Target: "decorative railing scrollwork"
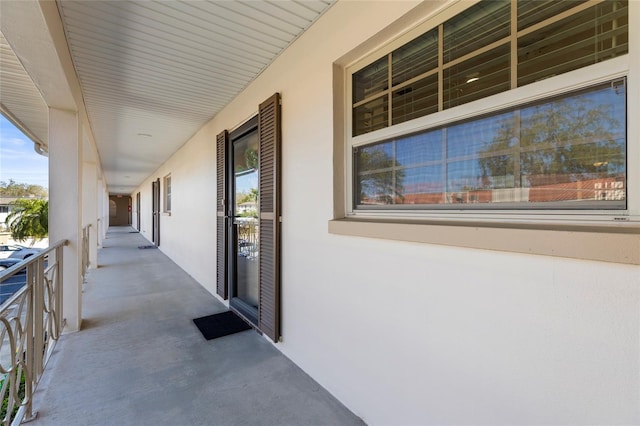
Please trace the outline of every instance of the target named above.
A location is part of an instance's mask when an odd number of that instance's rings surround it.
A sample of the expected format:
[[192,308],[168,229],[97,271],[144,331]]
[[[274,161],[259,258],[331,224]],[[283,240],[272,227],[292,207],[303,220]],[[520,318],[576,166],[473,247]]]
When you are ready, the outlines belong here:
[[63,248],[67,241],[62,241],[23,261],[0,273],[0,291],[4,300],[0,305],[0,397],[2,401],[0,416],[0,425],[10,425],[32,420],[36,416],[32,408],[32,397],[64,325],[62,318],[62,278]]

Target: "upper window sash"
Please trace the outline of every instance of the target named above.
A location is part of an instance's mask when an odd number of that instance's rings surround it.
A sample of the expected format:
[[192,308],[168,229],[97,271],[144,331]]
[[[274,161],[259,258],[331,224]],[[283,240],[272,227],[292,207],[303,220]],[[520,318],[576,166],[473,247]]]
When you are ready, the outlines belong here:
[[478,2],[437,24],[403,44],[397,45],[368,64],[357,67],[349,73],[351,81],[351,101],[350,134],[355,137],[489,96],[626,54],[628,50],[628,1],[609,0],[601,1],[528,1],[512,2],[501,0]]

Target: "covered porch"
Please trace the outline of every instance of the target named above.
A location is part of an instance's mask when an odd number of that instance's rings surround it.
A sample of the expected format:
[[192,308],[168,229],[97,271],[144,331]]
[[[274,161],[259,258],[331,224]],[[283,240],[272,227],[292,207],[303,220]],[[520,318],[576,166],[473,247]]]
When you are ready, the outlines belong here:
[[[42,327],[19,341],[31,348],[10,351],[16,363],[40,379],[43,343],[50,345],[62,333],[32,400],[37,425],[133,424],[408,425],[575,425],[640,424],[640,120],[640,64],[640,0],[591,0],[586,2],[455,0],[359,1],[340,0],[270,1],[4,1],[0,1],[0,113],[25,133],[49,160],[49,237],[63,262],[45,265],[44,257],[28,261],[31,290],[23,292],[38,302],[32,322],[56,325],[56,334]],[[524,205],[522,157],[534,152],[552,155],[587,146],[619,147],[602,158],[576,152],[583,182],[591,182],[592,205]],[[621,117],[617,138],[568,133],[557,146],[552,126],[541,120],[539,148],[520,143],[522,111],[605,91],[617,102],[593,102]],[[252,307],[263,335],[250,331],[205,342],[191,319],[240,306]],[[447,146],[448,129],[502,115],[513,116],[508,138],[494,119]],[[264,263],[257,280],[242,280],[236,266],[257,257]],[[116,228],[108,197],[125,198],[122,209],[132,227]],[[507,33],[485,31],[489,39],[467,44],[465,37],[483,28],[499,23]],[[442,205],[384,194],[423,194],[441,194]],[[545,74],[536,82],[520,81],[529,58],[537,58],[533,70]],[[394,56],[416,66],[394,78]],[[625,180],[594,182],[587,174],[615,173]],[[500,169],[482,178],[484,159],[495,159]],[[577,128],[567,106],[552,115]],[[566,49],[577,51],[576,68],[565,69]],[[384,191],[361,191],[369,175]],[[445,37],[458,49],[455,59],[445,52]],[[13,401],[29,411],[29,392]],[[459,105],[445,97],[474,93]],[[53,299],[59,308],[51,315],[44,307]],[[259,284],[242,293],[239,281]],[[268,295],[255,306],[247,295]],[[536,49],[538,38],[555,50]],[[56,272],[56,280],[46,281],[46,270]],[[17,389],[21,374],[12,374]]]
[[81,331],[63,335],[57,345],[34,396],[33,409],[39,413],[34,425],[84,425],[95,424],[178,425],[233,424],[312,425],[329,424],[352,425],[364,424],[360,420],[270,343],[254,331],[247,331],[213,340],[205,340],[191,319],[227,310],[225,306],[159,250],[137,248],[149,242],[129,227],[111,227],[98,254],[98,267],[89,271],[83,292],[84,311]]

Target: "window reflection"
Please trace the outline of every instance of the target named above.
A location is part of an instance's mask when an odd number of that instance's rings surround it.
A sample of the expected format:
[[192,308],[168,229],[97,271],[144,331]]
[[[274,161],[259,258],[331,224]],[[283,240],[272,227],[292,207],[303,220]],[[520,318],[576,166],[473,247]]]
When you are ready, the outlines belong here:
[[442,161],[442,153],[443,141],[442,132],[438,130],[420,134],[412,135],[395,141],[396,159],[399,165],[406,166],[418,165],[426,163]]
[[471,208],[475,205],[498,204],[509,208],[580,209],[600,208],[619,209],[626,208],[626,99],[625,80],[620,80],[542,103],[396,139],[357,148],[355,157],[356,207],[393,204],[429,206],[455,204],[457,208]]
[[358,149],[357,154],[358,173],[357,186],[358,198],[360,203],[372,205],[379,204],[398,204],[398,198],[402,196],[402,184],[404,172],[398,168],[398,164],[395,159],[393,142],[388,142]]
[[513,112],[497,115],[452,126],[447,130],[447,154],[449,159],[457,157],[485,155],[511,148],[513,141],[514,132],[513,125]]

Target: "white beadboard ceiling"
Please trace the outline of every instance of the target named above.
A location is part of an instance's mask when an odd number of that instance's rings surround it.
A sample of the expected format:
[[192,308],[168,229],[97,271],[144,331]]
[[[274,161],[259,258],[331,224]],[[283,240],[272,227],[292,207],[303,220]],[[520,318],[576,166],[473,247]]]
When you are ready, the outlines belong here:
[[46,150],[48,139],[48,108],[40,93],[26,72],[2,33],[0,35],[0,111],[12,121],[35,142],[36,147],[40,146]]
[[86,1],[59,0],[58,5],[74,65],[80,82],[90,123],[98,149],[110,193],[129,193],[166,160],[192,135],[237,95],[290,44],[333,4],[335,0],[242,1]]

